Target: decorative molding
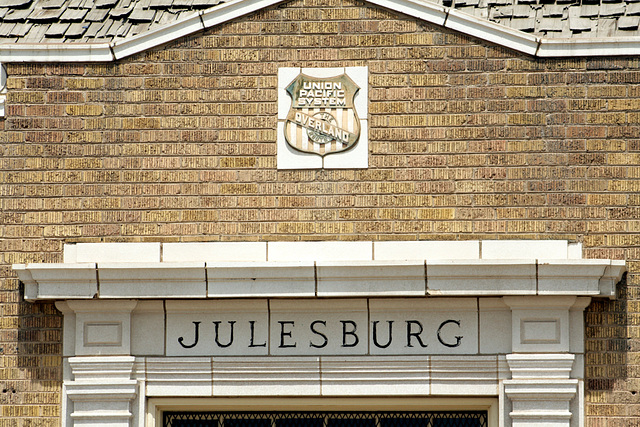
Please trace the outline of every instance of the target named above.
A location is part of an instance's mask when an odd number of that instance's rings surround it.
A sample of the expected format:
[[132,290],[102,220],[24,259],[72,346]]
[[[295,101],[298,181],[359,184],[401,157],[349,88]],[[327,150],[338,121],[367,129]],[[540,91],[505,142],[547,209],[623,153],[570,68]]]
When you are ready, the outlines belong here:
[[217,358],[213,357],[213,396],[276,396],[305,395],[316,396],[321,395],[321,387],[320,374],[321,366],[319,357],[251,357],[245,358],[239,357]]
[[570,323],[569,311],[576,301],[576,296],[538,296],[534,299],[518,296],[508,296],[503,298],[505,303],[510,306],[512,313],[512,351],[517,352],[539,353],[566,352],[570,351],[570,343],[569,339]]
[[426,287],[425,266],[424,262],[412,261],[376,261],[358,262],[344,261],[340,262],[318,261],[316,265],[317,279],[317,295],[321,297],[370,296],[424,296]]
[[[538,293],[541,295],[575,295],[575,291],[579,289],[582,295],[598,295],[609,296],[612,288],[615,288],[612,266],[604,264],[598,260],[585,259],[581,260],[574,260],[571,264],[567,264],[563,261],[553,261],[539,260],[537,271],[538,277]],[[601,277],[597,281],[591,279],[597,276]],[[620,276],[616,276],[616,283],[620,278]]]
[[[75,332],[75,355],[131,355],[131,340],[130,336],[131,328],[131,312],[137,306],[137,301],[127,300],[116,301],[110,300],[68,300],[65,307],[60,308],[72,310],[75,315],[75,323],[73,332]],[[102,338],[95,334],[102,335]]]
[[132,404],[137,395],[137,382],[132,379],[132,375],[135,358],[130,356],[113,356],[109,357],[74,357],[69,359],[69,365],[74,379],[64,382],[66,396],[72,403],[72,411],[70,415],[74,427],[85,426],[107,425],[117,427],[128,427],[132,425]]
[[570,375],[575,359],[575,355],[571,354],[559,354],[509,354],[506,357],[511,373],[512,379],[541,379],[545,378],[562,379],[569,379]]
[[91,298],[96,297],[98,292],[98,283],[96,263],[62,264],[43,264],[13,265],[14,269],[25,286],[25,299],[29,300],[38,299],[58,299]]
[[[95,299],[138,298],[149,299],[287,297],[400,296],[501,296],[512,295],[591,296],[615,297],[615,287],[625,270],[624,260],[572,259],[567,241],[487,241],[484,245],[490,248],[491,259],[481,259],[480,253],[483,243],[470,245],[466,242],[458,242],[465,253],[476,258],[467,260],[438,258],[438,242],[275,242],[259,246],[249,243],[253,257],[270,261],[214,262],[219,256],[213,243],[197,262],[160,262],[162,244],[152,243],[149,251],[138,255],[139,243],[82,244],[65,246],[65,264],[17,264],[12,266],[25,286],[25,300],[63,299]],[[511,251],[518,256],[530,252],[540,256],[544,249],[561,258],[553,260],[537,259],[509,259]],[[172,259],[181,258],[176,254],[181,248],[188,253],[193,253],[189,243],[172,245]],[[455,251],[455,242],[443,242],[442,257]],[[128,254],[128,262],[113,262],[122,259],[122,253]],[[233,251],[240,252],[242,244],[238,243]],[[207,253],[212,253],[213,262],[207,258]],[[291,262],[298,256],[304,261]]]
[[146,357],[145,370],[146,396],[211,396],[213,392],[212,387],[213,382],[212,377],[212,358],[208,357],[170,358],[164,357],[160,358]]
[[[486,242],[487,254],[494,259],[481,259],[482,242],[459,243],[471,260],[437,260],[439,242],[347,242],[285,243],[251,246],[253,262],[221,262],[217,257],[225,246],[207,245],[207,253],[196,262],[161,262],[162,244],[152,246],[155,262],[137,261],[135,246],[116,244],[65,248],[65,260],[89,263],[31,264],[14,266],[31,299],[65,299],[55,304],[63,313],[64,360],[63,419],[67,426],[142,426],[147,398],[267,396],[274,397],[380,396],[425,397],[454,396],[497,396],[505,426],[520,427],[535,425],[584,426],[583,402],[584,331],[583,312],[593,296],[609,296],[626,268],[623,261],[577,259],[577,247],[562,241]],[[526,254],[559,256],[556,260],[514,260],[505,257]],[[171,259],[180,259],[180,250],[198,255],[188,244],[173,244]],[[456,243],[445,242],[441,256],[455,253]],[[118,251],[130,254],[129,262],[112,262]],[[437,290],[457,298],[433,297],[426,292]],[[424,291],[397,298],[417,285]],[[305,260],[298,263],[284,260],[297,254]],[[231,323],[235,325],[235,343],[231,345]],[[306,285],[302,293],[295,289],[299,280]],[[396,297],[380,299],[381,290]],[[331,282],[334,292],[322,287]],[[201,343],[195,345],[198,327]],[[269,254],[280,261],[266,261]],[[242,254],[241,243],[233,251]]]
[[486,260],[426,260],[426,266],[427,294],[434,296],[449,295],[453,296],[470,295],[486,296],[509,295],[536,295],[537,284],[536,271],[537,264],[535,260]]
[[494,355],[490,356],[477,356],[472,358],[460,356],[431,356],[431,394],[436,395],[498,395],[499,380],[505,378],[506,373],[503,369],[499,369],[499,359],[504,360],[504,355]]
[[[570,379],[571,370],[576,356],[569,354],[510,354],[506,356],[511,372],[512,379],[504,380],[505,395],[510,399],[512,406],[510,414],[512,426],[517,427],[550,425],[570,427],[573,415],[571,409],[572,400],[578,395],[579,383],[578,379]],[[578,396],[581,400],[582,393]]]
[[247,295],[252,295],[256,297],[310,297],[315,296],[315,270],[313,262],[257,262],[248,263],[244,269],[238,269],[236,263],[216,263],[207,265],[208,296],[216,298],[225,297],[243,297]]
[[[227,2],[204,11],[194,13],[162,27],[134,36],[109,43],[81,44],[68,43],[12,44],[8,43],[0,45],[0,62],[106,62],[118,60],[167,43],[210,27],[224,23],[259,10],[282,2],[282,0],[237,0]],[[615,56],[636,55],[640,54],[640,37],[627,37],[596,39],[553,39],[532,35],[479,18],[451,8],[416,0],[370,0],[367,2],[437,25],[467,34],[532,56],[547,57]]]
[[321,383],[323,396],[372,395],[431,395],[430,380],[430,357],[420,356],[414,356],[398,357],[394,356],[358,357],[321,357]]
[[181,262],[183,263],[102,263],[98,265],[100,297],[105,299],[116,298],[201,298],[206,294],[207,283],[204,263]]
[[571,402],[576,396],[578,389],[578,380],[564,380],[543,379],[539,380],[504,380],[505,394],[511,401],[512,407],[510,414],[512,427],[549,426],[570,427],[572,415]]

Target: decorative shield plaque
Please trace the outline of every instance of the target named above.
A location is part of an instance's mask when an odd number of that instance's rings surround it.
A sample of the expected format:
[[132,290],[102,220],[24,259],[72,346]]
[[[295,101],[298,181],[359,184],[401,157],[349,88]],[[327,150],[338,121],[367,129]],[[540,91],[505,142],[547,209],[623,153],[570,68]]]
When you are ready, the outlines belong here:
[[360,136],[360,122],[354,104],[354,98],[359,88],[350,77],[344,74],[328,78],[311,77],[301,73],[290,83],[286,89],[292,101],[286,120],[284,128],[286,142],[293,148],[301,152],[312,153],[322,156],[346,151],[356,145]]

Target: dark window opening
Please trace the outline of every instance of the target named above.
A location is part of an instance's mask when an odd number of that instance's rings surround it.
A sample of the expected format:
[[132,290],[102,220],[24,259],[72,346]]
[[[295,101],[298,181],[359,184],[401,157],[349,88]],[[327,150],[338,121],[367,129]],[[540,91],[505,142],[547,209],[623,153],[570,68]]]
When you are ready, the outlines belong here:
[[163,416],[163,427],[169,427],[488,427],[488,418],[487,411],[425,411],[421,412],[165,412]]

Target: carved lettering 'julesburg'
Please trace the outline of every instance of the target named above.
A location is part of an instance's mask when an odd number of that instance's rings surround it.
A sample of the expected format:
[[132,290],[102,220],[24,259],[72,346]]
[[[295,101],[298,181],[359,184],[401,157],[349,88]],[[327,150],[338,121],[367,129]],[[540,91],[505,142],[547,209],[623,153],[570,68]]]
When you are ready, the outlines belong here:
[[[304,326],[294,320],[280,320],[271,332],[277,338],[274,342],[278,349],[293,349],[305,346],[320,351],[333,343],[342,348],[354,348],[370,336],[371,346],[381,349],[387,349],[399,341],[403,347],[425,349],[429,346],[427,342],[430,337],[435,339],[436,345],[452,349],[460,346],[464,338],[461,320],[447,319],[435,325],[425,325],[423,321],[417,320],[396,321],[392,320],[370,322],[370,330],[353,320],[339,320],[337,325],[328,325],[327,320],[317,319]],[[195,348],[203,341],[212,341],[217,348],[226,348],[235,345],[250,347],[267,347],[267,336],[258,337],[256,331],[257,320],[248,321],[249,336],[238,336],[237,321],[211,321],[210,333],[204,336],[201,331],[203,321],[191,321],[191,331],[185,331],[184,335],[177,338],[178,344],[185,349]],[[297,337],[298,328],[308,328],[307,340],[303,341]]]

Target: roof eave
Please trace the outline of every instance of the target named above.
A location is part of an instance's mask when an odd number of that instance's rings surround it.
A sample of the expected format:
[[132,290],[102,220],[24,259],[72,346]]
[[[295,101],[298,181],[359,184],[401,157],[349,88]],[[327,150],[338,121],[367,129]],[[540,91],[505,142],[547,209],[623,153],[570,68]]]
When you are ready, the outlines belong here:
[[[209,9],[194,13],[162,27],[131,37],[107,43],[89,44],[61,43],[15,44],[0,44],[0,63],[25,62],[109,62],[130,56],[167,43],[188,35],[229,21],[279,3],[284,0],[232,0]],[[554,39],[536,36],[485,20],[459,11],[452,8],[418,0],[368,0],[368,2],[437,25],[479,38],[532,56],[543,57],[592,57],[640,55],[640,37],[593,39]]]

